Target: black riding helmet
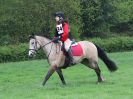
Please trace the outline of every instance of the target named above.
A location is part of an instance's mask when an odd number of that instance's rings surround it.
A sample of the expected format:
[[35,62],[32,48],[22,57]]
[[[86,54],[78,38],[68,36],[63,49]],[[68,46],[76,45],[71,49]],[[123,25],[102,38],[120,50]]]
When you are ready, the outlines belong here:
[[57,12],[53,15],[56,17],[57,15],[59,18],[64,20],[65,18],[64,13],[62,12]]

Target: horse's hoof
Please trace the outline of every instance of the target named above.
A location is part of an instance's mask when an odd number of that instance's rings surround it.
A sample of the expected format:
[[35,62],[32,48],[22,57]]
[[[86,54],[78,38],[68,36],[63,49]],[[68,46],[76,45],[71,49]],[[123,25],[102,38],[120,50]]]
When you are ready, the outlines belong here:
[[63,85],[66,85],[66,83],[63,83]]
[[99,85],[101,83],[97,81],[96,84]]
[[104,82],[105,80],[102,76],[101,78],[101,82]]
[[99,78],[98,81],[96,83],[98,84],[104,82],[105,80],[102,76],[100,80]]
[[104,81],[99,81],[101,82],[97,81],[96,84],[98,85]]

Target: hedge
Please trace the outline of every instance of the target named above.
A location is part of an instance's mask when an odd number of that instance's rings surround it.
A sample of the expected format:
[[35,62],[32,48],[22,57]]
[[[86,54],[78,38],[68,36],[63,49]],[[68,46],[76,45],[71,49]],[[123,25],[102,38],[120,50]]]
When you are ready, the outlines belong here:
[[[128,51],[132,51],[133,49],[133,37],[115,37],[113,38],[106,39],[96,38],[90,39],[87,41],[92,41],[94,43],[98,45],[102,48],[107,52],[113,52]],[[28,44],[20,44],[18,45],[1,46],[0,49],[0,61],[1,63],[6,62],[17,61],[30,60],[30,58],[28,56]],[[46,58],[46,57],[42,50],[38,52],[37,55],[36,59],[39,59]]]
[[91,41],[98,45],[102,48],[107,52],[117,52],[128,51],[132,51],[133,49],[133,37],[115,37],[113,38],[104,39],[96,38],[91,40],[90,38],[90,42]]
[[[2,46],[0,48],[0,63],[6,62],[10,62],[13,61],[11,62],[20,61],[26,60],[30,60],[32,59],[28,57],[28,50],[29,52],[28,44],[18,44],[20,45],[16,45]],[[45,56],[42,51],[42,50],[38,52],[36,58],[37,59],[45,58]]]

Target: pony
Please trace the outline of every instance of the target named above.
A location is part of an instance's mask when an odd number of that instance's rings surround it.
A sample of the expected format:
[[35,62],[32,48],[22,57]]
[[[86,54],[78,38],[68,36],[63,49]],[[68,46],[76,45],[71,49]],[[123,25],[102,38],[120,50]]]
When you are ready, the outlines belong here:
[[31,57],[35,57],[38,50],[42,48],[47,57],[47,60],[50,66],[48,71],[46,75],[42,84],[44,86],[48,80],[52,75],[55,71],[56,71],[59,76],[61,81],[62,81],[62,84],[66,85],[66,83],[63,74],[62,69],[67,69],[65,68],[70,67],[75,65],[79,63],[80,63],[94,70],[97,76],[97,83],[103,82],[104,80],[102,76],[101,75],[101,71],[98,64],[98,58],[100,58],[106,65],[106,66],[110,72],[113,72],[117,70],[117,66],[116,66],[115,62],[112,61],[107,55],[102,48],[101,49],[98,45],[91,43],[93,42],[85,41],[80,41],[76,43],[80,44],[83,51],[83,54],[79,56],[73,56],[73,57],[74,64],[72,64],[68,61],[67,57],[61,49],[61,44],[59,43],[55,43],[51,40],[46,37],[34,35],[30,35],[29,44],[29,51],[28,55]]

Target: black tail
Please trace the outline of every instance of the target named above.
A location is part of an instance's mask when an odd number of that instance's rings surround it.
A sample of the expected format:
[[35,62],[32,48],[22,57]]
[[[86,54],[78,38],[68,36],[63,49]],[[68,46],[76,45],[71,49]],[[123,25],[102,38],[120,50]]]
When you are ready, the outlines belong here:
[[103,59],[103,61],[106,65],[108,69],[112,72],[117,70],[118,69],[115,63],[111,60],[109,58],[104,51],[104,50],[95,44],[95,45],[97,48],[98,52],[98,56],[99,56],[102,61]]

